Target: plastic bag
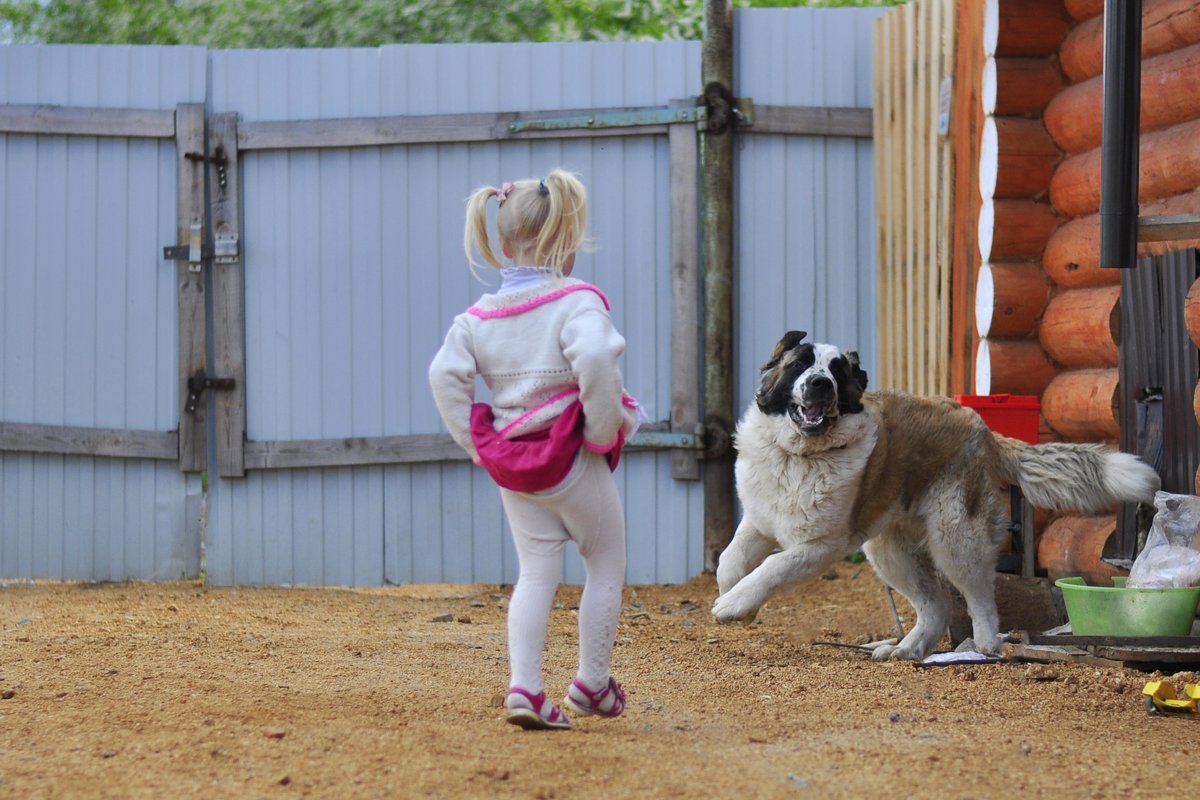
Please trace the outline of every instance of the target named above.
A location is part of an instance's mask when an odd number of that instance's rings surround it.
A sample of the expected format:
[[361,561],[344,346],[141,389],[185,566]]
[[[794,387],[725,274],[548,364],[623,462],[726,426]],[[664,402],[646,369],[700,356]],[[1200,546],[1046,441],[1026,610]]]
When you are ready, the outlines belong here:
[[1157,510],[1145,546],[1132,565],[1126,586],[1130,588],[1179,588],[1200,585],[1200,497],[1174,494],[1158,491],[1154,503]]

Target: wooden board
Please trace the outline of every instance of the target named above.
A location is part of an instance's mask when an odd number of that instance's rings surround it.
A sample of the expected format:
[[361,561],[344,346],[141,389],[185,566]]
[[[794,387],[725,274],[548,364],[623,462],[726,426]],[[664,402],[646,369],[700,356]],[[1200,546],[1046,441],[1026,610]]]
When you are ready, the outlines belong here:
[[0,133],[156,138],[170,138],[176,136],[176,112],[138,109],[72,107],[47,105],[0,104]]
[[27,452],[145,459],[174,460],[179,456],[179,436],[172,432],[164,432],[59,426],[0,422],[0,452]]
[[[211,121],[209,139],[209,155],[223,154],[224,164],[215,159],[208,165],[212,215],[212,230],[217,253],[212,263],[214,346],[213,377],[234,379],[233,389],[216,392],[215,399],[215,424],[218,474],[223,477],[241,477],[245,472],[244,447],[246,424],[245,391],[245,319],[240,227],[241,214],[237,126],[237,115],[233,113],[215,114]],[[221,241],[233,242],[233,255],[222,256]]]
[[[206,311],[205,280],[199,264],[193,265],[185,260],[175,262],[179,335],[178,340],[178,381],[179,445],[178,452],[180,471],[197,472],[207,469],[207,413],[205,404],[201,402],[194,412],[187,412],[189,378],[206,367]],[[185,246],[189,243],[191,225],[197,225],[202,232],[205,226],[205,169],[202,161],[187,156],[204,153],[204,104],[180,104],[175,113],[177,196],[176,227],[176,244]]]

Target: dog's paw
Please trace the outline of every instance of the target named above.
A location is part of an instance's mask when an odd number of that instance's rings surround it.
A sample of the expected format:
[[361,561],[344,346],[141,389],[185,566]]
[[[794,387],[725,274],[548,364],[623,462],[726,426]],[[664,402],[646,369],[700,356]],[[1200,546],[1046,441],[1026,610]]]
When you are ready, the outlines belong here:
[[762,601],[753,597],[751,592],[740,591],[735,586],[735,589],[717,597],[713,604],[712,613],[717,622],[726,623],[740,621],[752,621],[756,616]]
[[925,657],[923,653],[911,647],[883,643],[873,649],[871,653],[871,658],[876,661],[918,661]]
[[1003,645],[1003,637],[998,634],[988,640],[969,638],[965,639],[955,648],[955,652],[978,652],[986,655],[997,656],[1002,653]]

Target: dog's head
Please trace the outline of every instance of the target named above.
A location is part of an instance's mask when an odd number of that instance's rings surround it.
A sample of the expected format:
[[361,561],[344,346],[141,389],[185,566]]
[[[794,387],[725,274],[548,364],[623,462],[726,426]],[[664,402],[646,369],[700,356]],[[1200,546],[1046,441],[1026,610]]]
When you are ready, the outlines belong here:
[[761,367],[760,385],[755,398],[758,407],[764,414],[787,417],[801,435],[815,437],[826,433],[841,415],[862,412],[862,399],[869,377],[861,368],[857,352],[843,352],[833,345],[803,342],[807,334],[801,331],[789,331],[776,345],[770,360]]

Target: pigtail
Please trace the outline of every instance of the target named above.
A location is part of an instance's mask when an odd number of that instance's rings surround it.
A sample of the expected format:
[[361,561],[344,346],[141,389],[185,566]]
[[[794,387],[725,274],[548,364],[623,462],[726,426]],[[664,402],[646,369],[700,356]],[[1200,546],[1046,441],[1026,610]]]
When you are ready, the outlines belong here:
[[478,277],[476,269],[482,265],[475,258],[476,250],[486,263],[497,269],[502,268],[502,263],[493,252],[488,235],[486,206],[488,199],[496,195],[497,190],[493,187],[483,187],[476,190],[468,200],[464,236],[464,248],[471,273]]
[[585,246],[586,218],[586,189],[576,175],[557,168],[551,172],[539,183],[537,191],[541,192],[544,185],[549,208],[533,245],[539,261],[559,270],[571,255]]

